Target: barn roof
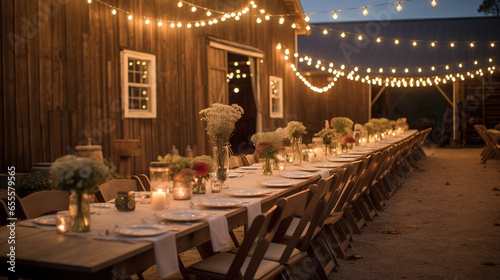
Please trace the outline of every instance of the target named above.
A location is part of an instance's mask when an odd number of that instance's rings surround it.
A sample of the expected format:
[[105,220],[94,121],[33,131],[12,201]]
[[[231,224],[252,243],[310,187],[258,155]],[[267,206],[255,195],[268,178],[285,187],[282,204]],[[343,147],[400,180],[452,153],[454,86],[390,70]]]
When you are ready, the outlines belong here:
[[[475,71],[481,67],[484,71],[487,67],[500,64],[500,17],[479,17],[475,18],[459,18],[404,20],[325,23],[318,23],[311,25],[311,35],[298,37],[298,50],[301,55],[305,54],[313,58],[313,67],[318,59],[328,63],[334,62],[334,69],[339,69],[343,63],[347,73],[357,67],[360,74],[367,75],[367,68],[371,69],[370,73],[380,75],[379,69],[383,68],[383,76],[430,76]],[[317,69],[299,62],[299,71],[313,71]],[[377,37],[381,39],[380,43],[377,42]],[[392,73],[393,67],[397,73]],[[399,44],[394,43],[397,38]],[[404,71],[408,67],[408,74]],[[417,68],[423,69],[420,73]],[[362,35],[362,40],[357,39]],[[495,43],[493,48],[490,43]],[[431,46],[434,41],[435,47]],[[345,37],[341,37],[344,32]],[[434,66],[435,70],[430,69]]]

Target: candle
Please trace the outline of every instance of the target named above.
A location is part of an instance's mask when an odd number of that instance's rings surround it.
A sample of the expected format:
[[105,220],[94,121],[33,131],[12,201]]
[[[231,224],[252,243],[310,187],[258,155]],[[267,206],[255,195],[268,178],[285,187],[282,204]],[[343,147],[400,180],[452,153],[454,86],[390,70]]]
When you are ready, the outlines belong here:
[[56,228],[58,233],[64,233],[68,231],[69,227],[69,218],[68,216],[58,215],[56,217]]
[[157,192],[153,192],[152,195],[152,209],[155,210],[162,210],[166,208],[167,200],[166,193],[161,190],[163,189],[159,189]]
[[220,180],[215,179],[211,181],[211,189],[212,193],[219,193],[221,191],[221,187],[222,183]]
[[308,161],[312,163],[316,162],[315,161],[315,154],[313,150],[311,149],[309,149],[308,154]]
[[282,161],[279,161],[278,164],[278,170],[283,171],[285,170],[286,166],[286,162]]
[[187,183],[178,181],[174,181],[173,192],[173,198],[176,200],[186,200],[191,198],[192,191],[192,187],[190,182]]

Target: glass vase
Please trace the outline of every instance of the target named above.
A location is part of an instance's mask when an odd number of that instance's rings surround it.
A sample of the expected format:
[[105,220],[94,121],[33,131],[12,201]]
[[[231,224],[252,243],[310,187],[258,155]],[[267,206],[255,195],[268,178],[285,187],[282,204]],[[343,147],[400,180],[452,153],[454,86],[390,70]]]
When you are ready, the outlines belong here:
[[223,145],[214,145],[213,148],[213,156],[215,167],[215,176],[217,180],[221,181],[222,185],[221,188],[224,189],[228,188],[228,186],[225,181],[226,181],[228,177],[229,165],[229,147],[228,143]]
[[300,137],[294,137],[292,141],[293,149],[293,153],[292,158],[293,164],[301,164],[302,162],[302,138]]
[[70,226],[70,231],[75,232],[86,232],[90,231],[90,195],[84,191],[76,190],[70,190],[69,204]]
[[323,151],[324,153],[324,157],[325,159],[330,158],[334,156],[333,153],[333,145],[330,143],[326,144],[324,144]]
[[206,192],[206,186],[208,179],[207,177],[196,177],[193,182],[192,193],[195,194],[205,194]]
[[178,181],[174,181],[173,184],[173,199],[176,200],[186,200],[191,199],[192,191],[192,187],[191,182]]
[[266,158],[262,166],[264,176],[265,175],[272,175],[273,173],[273,161],[271,159],[267,158]]

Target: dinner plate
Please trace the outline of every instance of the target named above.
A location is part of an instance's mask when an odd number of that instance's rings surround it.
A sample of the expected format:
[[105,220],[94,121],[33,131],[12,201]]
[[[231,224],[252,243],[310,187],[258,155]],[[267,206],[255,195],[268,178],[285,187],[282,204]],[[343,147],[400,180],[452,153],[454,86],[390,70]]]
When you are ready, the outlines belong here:
[[201,201],[201,205],[207,207],[222,208],[226,208],[237,207],[241,206],[242,202],[240,200],[230,199],[209,199],[211,200],[206,200],[202,202]]
[[233,172],[229,171],[228,176],[230,178],[242,177],[244,175],[241,173],[237,172]]
[[266,179],[257,183],[269,187],[286,187],[291,186],[297,183],[298,182],[286,179],[281,179],[278,178],[274,179]]
[[252,166],[243,166],[239,167],[239,169],[246,170],[257,170],[261,168],[262,167]]
[[293,171],[289,172],[280,172],[279,175],[286,178],[299,179],[304,179],[309,178],[316,175],[309,172],[304,172]]
[[316,167],[325,168],[334,168],[339,167],[345,165],[341,163],[335,163],[331,162],[329,163],[319,163],[315,165]]
[[198,221],[203,219],[207,217],[207,214],[202,212],[196,211],[180,211],[176,212],[165,212],[158,215],[162,218],[172,221],[179,221],[183,222]]
[[115,204],[111,203],[91,203],[90,207],[93,209],[113,209],[115,206]]
[[167,227],[159,225],[151,225],[137,224],[139,225],[134,225],[126,226],[115,228],[115,231],[117,234],[129,236],[153,236],[161,234],[170,231]]
[[261,189],[251,189],[247,190],[236,190],[229,193],[229,195],[237,197],[255,197],[264,195],[269,193],[268,191]]
[[309,172],[317,172],[322,170],[318,168],[309,167],[307,168],[301,168],[300,171]]
[[328,161],[335,162],[348,162],[353,161],[353,158],[340,158],[336,157],[338,158],[327,158]]
[[46,216],[41,216],[34,219],[33,220],[34,223],[41,225],[51,226],[55,226],[56,224],[56,216],[58,215],[44,215]]

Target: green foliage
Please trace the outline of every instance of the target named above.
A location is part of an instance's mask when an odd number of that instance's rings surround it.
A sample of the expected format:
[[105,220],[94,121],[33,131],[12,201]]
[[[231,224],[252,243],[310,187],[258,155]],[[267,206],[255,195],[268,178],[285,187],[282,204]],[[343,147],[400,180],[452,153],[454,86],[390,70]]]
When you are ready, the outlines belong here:
[[49,176],[47,176],[39,172],[35,172],[34,174],[26,175],[28,176],[23,176],[18,184],[16,184],[16,188],[19,190],[51,190],[55,189],[55,185],[54,183]]
[[483,2],[479,7],[477,11],[486,15],[499,16],[500,16],[500,0],[483,0]]

